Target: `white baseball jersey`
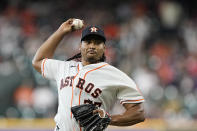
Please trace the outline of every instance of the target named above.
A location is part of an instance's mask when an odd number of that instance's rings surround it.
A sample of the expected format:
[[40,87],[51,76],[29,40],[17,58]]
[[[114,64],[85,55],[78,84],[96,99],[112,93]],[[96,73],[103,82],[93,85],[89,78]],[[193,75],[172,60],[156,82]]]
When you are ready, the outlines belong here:
[[110,111],[118,99],[119,102],[120,100],[120,104],[127,103],[139,103],[144,101],[144,99],[136,85],[133,80],[124,73],[116,68],[104,62],[83,66],[81,62],[71,61],[62,61],[50,59],[43,59],[41,67],[43,77],[53,80],[56,80],[58,91],[58,102],[59,102],[57,114],[56,113],[55,121],[58,126],[59,131],[82,131],[77,123],[73,117],[71,111],[71,107],[74,106],[86,103],[92,103],[104,109],[105,111],[110,112]]

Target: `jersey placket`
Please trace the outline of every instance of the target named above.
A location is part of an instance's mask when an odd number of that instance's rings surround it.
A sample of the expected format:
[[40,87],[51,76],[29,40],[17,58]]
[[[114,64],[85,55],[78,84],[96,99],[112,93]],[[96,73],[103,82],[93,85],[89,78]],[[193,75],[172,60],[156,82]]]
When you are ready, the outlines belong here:
[[[71,104],[71,108],[73,104],[74,94],[74,90],[76,85],[75,82],[76,77],[78,76],[80,71],[79,70],[79,63],[77,66],[77,73],[74,77],[73,81],[72,82],[72,91]],[[71,113],[71,119],[72,117],[72,111]]]
[[[89,70],[83,67],[79,70],[79,69],[78,67],[78,72],[74,78],[73,80],[72,89],[72,96],[71,103],[71,107],[74,105],[80,105],[81,103],[81,98],[83,91],[84,90],[76,87],[78,83],[77,79],[78,80],[80,78],[81,78],[85,80],[87,76],[87,74],[91,72],[101,68],[109,64],[105,64],[103,65],[102,65],[92,69],[89,69]],[[82,131],[82,129],[80,126],[80,131]],[[72,117],[72,111],[71,113],[71,119]]]
[[[83,78],[85,80],[87,76],[87,74],[91,72],[101,68],[109,64],[104,64],[102,65],[97,67],[89,70],[85,70],[84,66],[83,68],[79,70],[79,64],[78,67],[78,72],[74,78],[73,80],[72,89],[72,93],[71,104],[71,108],[73,105],[73,101],[76,106],[77,104],[77,102],[79,106],[81,103],[81,97],[83,89],[80,89],[75,86],[77,86],[77,82],[76,80],[80,79],[78,78]],[[72,114],[71,112],[71,116],[72,118]],[[78,99],[77,97],[78,95]]]
[[[85,72],[84,72],[82,76],[84,77],[82,77],[85,81],[88,74],[89,73],[99,69],[109,64],[104,64],[102,65],[92,69]],[[82,92],[83,90],[81,88],[79,95],[79,106],[81,103],[81,98]]]
[[[71,103],[71,107],[74,105],[72,104],[77,105],[78,101],[79,92],[81,95],[82,90],[80,90],[76,88],[78,81],[77,81],[83,73],[82,72],[82,68],[80,71],[79,66],[78,64],[78,72],[75,76],[73,80],[72,87],[72,96]],[[75,131],[75,126],[77,125],[73,126],[73,130]],[[79,126],[80,131],[82,131],[82,128]],[[71,120],[72,118],[72,111],[71,113]]]

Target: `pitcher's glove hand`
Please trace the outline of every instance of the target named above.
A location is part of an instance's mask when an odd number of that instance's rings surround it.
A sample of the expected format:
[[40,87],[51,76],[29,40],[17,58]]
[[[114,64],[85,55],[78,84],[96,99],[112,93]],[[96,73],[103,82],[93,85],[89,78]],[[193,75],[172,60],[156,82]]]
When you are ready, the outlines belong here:
[[74,117],[81,127],[83,127],[85,131],[102,131],[107,128],[111,120],[109,114],[105,113],[106,112],[102,109],[99,109],[99,108],[92,104],[85,104],[81,105],[75,106],[71,108],[71,112],[73,113]]

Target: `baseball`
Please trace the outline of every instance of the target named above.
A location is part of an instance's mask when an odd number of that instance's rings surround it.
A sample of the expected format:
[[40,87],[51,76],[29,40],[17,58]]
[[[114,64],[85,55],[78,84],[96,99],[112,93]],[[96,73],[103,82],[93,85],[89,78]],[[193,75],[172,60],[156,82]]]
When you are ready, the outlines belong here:
[[83,26],[83,21],[79,19],[74,19],[72,24],[73,24],[75,29],[81,29]]

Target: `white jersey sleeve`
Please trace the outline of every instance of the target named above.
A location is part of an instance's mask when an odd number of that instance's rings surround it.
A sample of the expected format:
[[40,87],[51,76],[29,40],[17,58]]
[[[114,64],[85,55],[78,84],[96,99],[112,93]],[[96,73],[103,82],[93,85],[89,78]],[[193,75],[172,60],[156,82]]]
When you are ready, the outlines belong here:
[[121,85],[123,86],[118,87],[118,90],[117,97],[121,104],[128,103],[139,103],[144,102],[144,99],[141,92],[137,86],[136,85],[134,81],[128,77],[128,79],[127,77],[125,81],[124,79],[124,84]]
[[56,60],[52,59],[50,59],[44,58],[46,59],[42,60],[41,66],[42,76],[45,78],[52,80],[56,80],[58,76],[59,72],[59,71],[63,65],[64,67],[66,63],[65,61]]
[[119,100],[121,104],[128,103],[139,103],[144,102],[144,98],[140,90],[136,85],[134,81],[127,75],[125,73],[114,67],[112,71],[110,72],[112,77],[111,76],[111,81],[115,86],[117,89],[117,96],[118,102]]

